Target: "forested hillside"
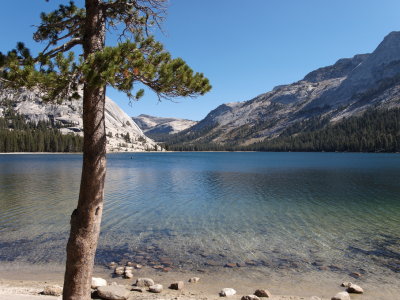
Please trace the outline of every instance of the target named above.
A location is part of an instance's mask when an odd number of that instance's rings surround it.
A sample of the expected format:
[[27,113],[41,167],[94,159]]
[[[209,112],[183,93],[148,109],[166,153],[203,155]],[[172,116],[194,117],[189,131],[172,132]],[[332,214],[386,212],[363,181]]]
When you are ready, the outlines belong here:
[[7,108],[2,118],[0,116],[0,152],[78,152],[82,151],[83,139],[82,137],[74,134],[61,134],[59,129],[68,125],[66,125],[56,121],[53,125],[51,122],[40,121],[36,123],[32,122],[28,122],[24,116],[15,113],[11,108]]
[[167,150],[184,151],[205,151],[209,150],[218,151],[321,151],[366,152],[400,152],[400,109],[396,108],[389,110],[369,110],[360,116],[354,116],[343,120],[335,124],[329,123],[322,117],[316,118],[297,124],[286,129],[279,137],[246,146],[222,145],[211,143],[188,144],[184,143],[167,145]]

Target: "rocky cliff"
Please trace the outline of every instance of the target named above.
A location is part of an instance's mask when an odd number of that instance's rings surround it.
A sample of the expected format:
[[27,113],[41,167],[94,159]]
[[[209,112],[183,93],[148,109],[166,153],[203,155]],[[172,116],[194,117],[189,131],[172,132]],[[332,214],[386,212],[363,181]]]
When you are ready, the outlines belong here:
[[174,134],[186,129],[196,124],[198,122],[185,119],[173,118],[157,117],[144,114],[132,118],[134,121],[145,133],[150,135],[155,134]]
[[[28,121],[32,122],[45,121],[49,121],[56,126],[57,124],[62,125],[60,130],[65,134],[71,133],[83,135],[82,112],[82,100],[65,101],[58,103],[45,102],[33,92],[22,89],[16,90],[4,89],[0,89],[0,101],[8,100],[12,107],[17,113],[25,116]],[[130,117],[113,101],[106,96],[106,111],[105,120],[107,135],[107,151],[111,152],[120,151],[132,151],[163,150],[154,141],[144,135],[142,131]],[[0,116],[2,116],[5,108],[0,105]]]
[[340,59],[334,65],[321,68],[309,73],[301,80],[291,84],[279,86],[248,101],[223,104],[212,111],[200,122],[176,135],[170,140],[172,144],[176,143],[199,144],[211,143],[223,145],[247,145],[257,142],[276,138],[284,131],[291,127],[299,127],[298,132],[301,132],[301,125],[312,118],[322,118],[326,120],[325,124],[339,122],[344,118],[361,115],[370,108],[377,109],[387,109],[400,107],[400,32],[392,32],[383,40],[373,53],[357,55],[351,58]]

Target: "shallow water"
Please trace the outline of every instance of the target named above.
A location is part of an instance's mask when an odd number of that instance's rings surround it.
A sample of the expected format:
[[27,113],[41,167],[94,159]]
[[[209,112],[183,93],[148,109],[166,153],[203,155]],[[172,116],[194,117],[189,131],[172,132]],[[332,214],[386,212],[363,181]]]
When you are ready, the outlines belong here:
[[[160,265],[189,270],[221,268],[228,263],[237,263],[240,267],[270,272],[314,272],[342,274],[359,272],[363,277],[389,283],[400,282],[400,154],[298,153],[142,153],[138,154],[109,154],[103,223],[96,261],[101,264],[111,261],[130,260],[147,265]],[[0,262],[28,262],[33,264],[62,263],[69,226],[69,216],[76,203],[80,177],[81,155],[0,155]]]

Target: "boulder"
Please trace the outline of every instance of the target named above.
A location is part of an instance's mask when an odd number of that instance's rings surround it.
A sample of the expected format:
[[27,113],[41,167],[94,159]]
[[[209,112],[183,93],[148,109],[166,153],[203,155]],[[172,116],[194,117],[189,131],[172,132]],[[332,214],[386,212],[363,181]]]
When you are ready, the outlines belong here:
[[104,286],[98,287],[97,292],[99,297],[103,299],[112,300],[126,300],[129,298],[130,292],[129,290],[124,287],[126,286],[116,285],[112,285],[108,286]]
[[189,279],[190,284],[191,283],[195,283],[199,282],[200,278],[198,277],[193,277]]
[[348,293],[353,293],[360,294],[364,293],[363,289],[358,285],[350,283],[350,285],[346,288],[348,289],[346,289]]
[[169,288],[171,289],[178,290],[182,290],[184,286],[184,282],[182,281],[178,281],[173,283],[172,283]]
[[259,297],[264,297],[271,298],[272,296],[271,292],[270,292],[266,289],[258,289],[254,292],[254,296],[255,295]]
[[240,299],[243,300],[260,300],[260,298],[258,296],[254,295],[246,295],[248,296],[244,296]]
[[138,278],[135,285],[139,287],[147,287],[154,286],[155,284],[153,280],[149,278]]
[[163,286],[160,284],[156,284],[154,285],[153,285],[149,287],[149,291],[153,293],[161,293],[163,289]]
[[94,289],[95,289],[101,286],[107,286],[107,282],[106,280],[102,278],[92,277],[91,288]]
[[349,295],[348,292],[340,292],[338,293],[330,299],[333,300],[351,300]]
[[232,288],[224,288],[224,290],[223,288],[219,294],[222,297],[227,297],[232,296],[236,294],[236,290],[235,290]]
[[45,287],[41,294],[46,295],[54,296],[58,296],[62,295],[63,289],[63,287],[58,285],[54,285],[52,286],[45,286]]

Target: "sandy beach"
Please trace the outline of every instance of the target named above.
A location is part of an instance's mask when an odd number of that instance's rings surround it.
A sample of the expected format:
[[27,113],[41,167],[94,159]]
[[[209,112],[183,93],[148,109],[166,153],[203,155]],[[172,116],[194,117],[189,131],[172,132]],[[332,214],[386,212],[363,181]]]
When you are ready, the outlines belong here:
[[[351,294],[351,299],[366,300],[397,300],[400,290],[396,284],[382,283],[378,286],[366,278],[355,279],[348,276],[343,276],[335,274],[321,274],[307,273],[303,274],[292,272],[286,274],[271,274],[267,276],[260,270],[254,270],[222,268],[197,272],[178,270],[167,272],[158,271],[148,267],[134,271],[132,279],[126,279],[114,275],[112,270],[97,266],[93,276],[106,279],[109,284],[116,284],[125,286],[130,290],[138,278],[152,278],[155,282],[163,285],[164,289],[159,295],[148,292],[141,293],[132,291],[129,299],[177,299],[181,300],[192,299],[212,300],[223,299],[218,293],[224,288],[234,288],[238,293],[228,299],[237,300],[243,296],[253,294],[256,289],[267,289],[274,295],[269,299],[280,300],[288,299],[297,300],[303,299],[324,300],[329,299],[337,293],[346,290],[339,285],[345,281],[350,281],[363,287],[365,292],[363,295]],[[39,295],[45,286],[63,284],[63,273],[62,266],[28,266],[8,264],[0,264],[0,300],[50,299],[61,299],[61,297]],[[177,281],[184,281],[186,286],[180,291],[168,289],[169,285]],[[196,283],[189,283],[188,279],[192,277],[199,277],[200,281]]]

